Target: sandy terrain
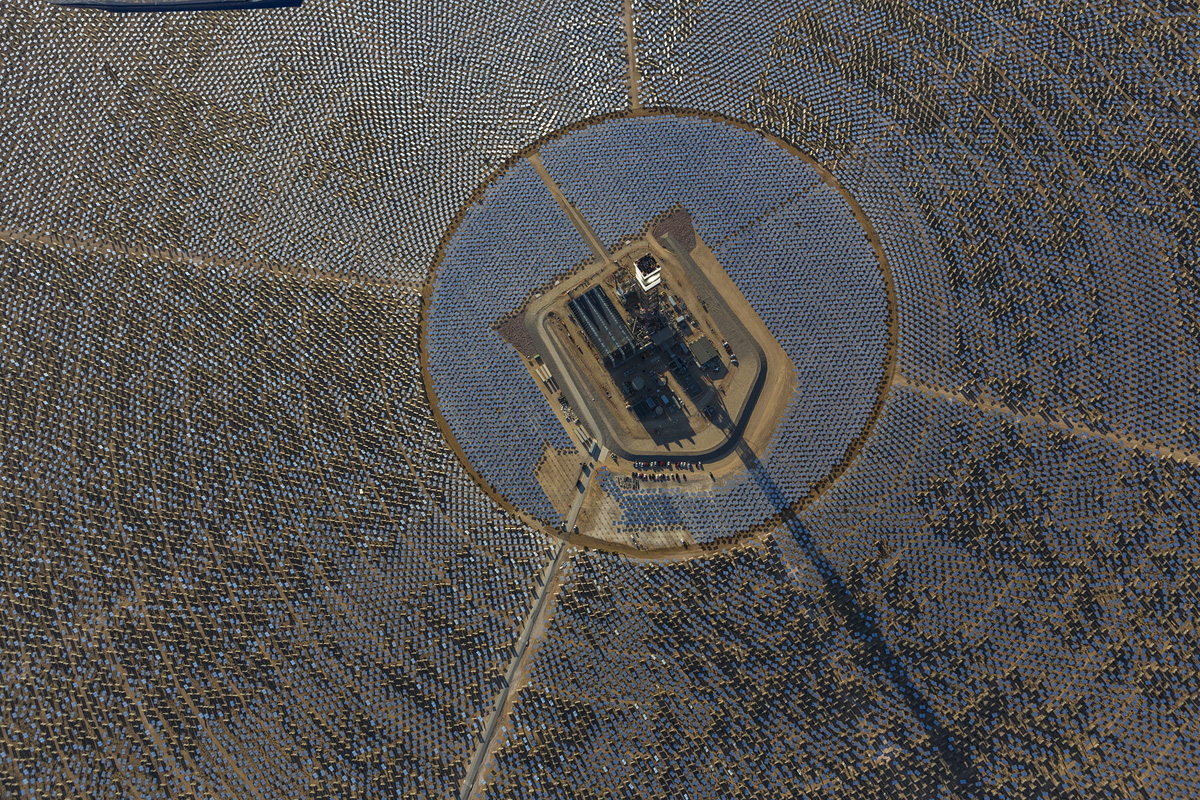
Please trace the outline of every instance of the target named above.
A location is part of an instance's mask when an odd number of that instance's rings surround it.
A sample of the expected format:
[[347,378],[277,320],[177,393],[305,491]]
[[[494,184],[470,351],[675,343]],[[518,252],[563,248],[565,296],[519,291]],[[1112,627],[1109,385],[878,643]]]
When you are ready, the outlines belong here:
[[[574,365],[594,391],[593,395],[604,407],[604,417],[619,423],[618,439],[623,449],[631,453],[652,452],[661,447],[670,452],[707,450],[719,445],[726,437],[712,426],[700,411],[716,397],[714,389],[709,389],[694,399],[689,397],[676,376],[668,371],[666,361],[657,349],[648,356],[637,356],[611,370],[605,367],[582,328],[568,317],[567,298],[563,297],[550,305],[556,321],[547,326],[561,353],[575,353]],[[627,401],[618,386],[620,381],[640,376],[649,382],[657,374],[664,374],[670,391],[675,393],[684,407],[642,422],[627,407]],[[579,288],[603,282],[615,302],[615,292],[610,289],[614,268],[602,270]],[[723,388],[736,379],[729,372],[723,371],[717,386]],[[636,258],[639,254],[636,250],[631,257]]]
[[584,457],[575,450],[561,452],[548,445],[535,477],[545,492],[553,507],[565,518],[572,502],[577,494],[577,486],[580,476]]
[[[593,481],[577,521],[580,533],[588,538],[626,547],[650,551],[673,548],[693,548],[697,546],[692,533],[684,528],[673,528],[663,531],[647,531],[634,534],[619,530],[617,526],[622,519],[623,513],[617,503],[601,489],[599,481]],[[710,487],[714,484],[705,477],[704,485]]]

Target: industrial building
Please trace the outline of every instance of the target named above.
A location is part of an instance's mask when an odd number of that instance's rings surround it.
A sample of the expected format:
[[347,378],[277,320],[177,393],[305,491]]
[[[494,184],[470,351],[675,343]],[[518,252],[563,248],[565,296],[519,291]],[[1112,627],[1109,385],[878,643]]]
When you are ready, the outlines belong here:
[[719,353],[709,338],[705,337],[700,337],[688,343],[688,347],[699,366],[705,368],[714,363],[719,362]]
[[568,305],[577,322],[586,332],[592,344],[606,366],[612,367],[622,363],[637,352],[631,332],[610,298],[600,285],[587,290],[582,296],[568,300]]

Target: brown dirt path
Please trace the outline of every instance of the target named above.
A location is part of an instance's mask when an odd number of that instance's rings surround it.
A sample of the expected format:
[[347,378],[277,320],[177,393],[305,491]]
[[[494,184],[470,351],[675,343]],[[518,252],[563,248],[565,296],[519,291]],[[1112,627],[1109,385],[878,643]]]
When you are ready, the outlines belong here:
[[628,75],[629,107],[631,111],[636,111],[642,108],[639,95],[640,71],[637,63],[636,48],[636,35],[634,21],[633,0],[623,0],[623,11],[622,16],[625,35]]
[[9,229],[0,229],[0,243],[19,245],[31,244],[58,247],[74,251],[105,253],[147,257],[170,263],[187,263],[202,269],[217,267],[268,273],[343,281],[359,285],[397,286],[413,293],[415,302],[423,284],[417,281],[395,281],[364,277],[356,274],[319,271],[264,259],[238,260],[215,258],[172,247],[161,247],[152,245],[90,239],[74,235],[48,232],[34,233]]
[[902,375],[898,375],[894,385],[930,396],[946,399],[984,411],[1012,417],[1025,422],[1053,427],[1075,436],[1105,441],[1133,451],[1200,467],[1200,455],[1186,451],[1158,445],[1146,440],[1126,434],[1104,433],[1081,423],[1072,423],[1048,417],[1024,414],[1002,403],[983,399],[972,399],[952,390],[939,387],[933,387],[910,381]]

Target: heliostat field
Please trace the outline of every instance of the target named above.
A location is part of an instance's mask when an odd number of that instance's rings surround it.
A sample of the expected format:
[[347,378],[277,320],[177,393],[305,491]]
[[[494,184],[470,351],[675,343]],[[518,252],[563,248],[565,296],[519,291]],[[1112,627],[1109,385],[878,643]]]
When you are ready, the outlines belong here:
[[[524,361],[540,360],[532,350],[524,354],[503,339],[499,323],[577,272],[597,272],[623,239],[634,239],[675,207],[688,211],[694,231],[748,301],[741,314],[757,314],[789,358],[762,378],[785,389],[782,417],[759,435],[766,442],[761,459],[746,445],[744,432],[688,462],[711,462],[684,485],[631,480],[603,469],[598,480],[612,519],[596,520],[580,534],[604,542],[625,542],[631,531],[657,528],[678,531],[691,543],[729,539],[807,501],[815,486],[846,465],[886,390],[893,322],[883,267],[845,197],[812,166],[759,134],[719,120],[658,114],[611,119],[554,137],[531,153],[548,175],[543,181],[526,156],[486,189],[465,214],[437,267],[425,326],[432,393],[454,439],[483,482],[528,515],[556,528],[565,521],[537,481],[547,448],[575,450],[586,460],[596,430],[567,424],[553,413],[553,391],[545,398]],[[556,188],[605,252],[595,255],[552,194]],[[699,480],[721,459],[738,461],[727,481]],[[569,375],[556,363],[557,381],[571,380]],[[674,455],[670,447],[646,460]],[[748,351],[742,359],[766,357]]]
[[426,798],[1182,798],[1200,793],[1197,541],[1200,475],[1197,99],[1200,16],[1190,4],[853,1],[762,5],[728,0],[398,2],[311,0],[292,8],[117,13],[14,0],[0,7],[0,377],[0,795],[5,797]]

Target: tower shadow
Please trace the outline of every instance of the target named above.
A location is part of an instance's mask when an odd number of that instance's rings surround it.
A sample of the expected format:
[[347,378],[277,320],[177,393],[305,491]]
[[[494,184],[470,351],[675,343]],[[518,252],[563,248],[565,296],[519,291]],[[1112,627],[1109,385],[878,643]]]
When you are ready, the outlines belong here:
[[[904,666],[883,635],[878,612],[864,590],[862,572],[857,570],[847,581],[831,563],[806,527],[796,518],[780,489],[745,441],[739,437],[734,447],[748,474],[771,504],[772,509],[784,522],[783,530],[787,530],[815,569],[834,612],[848,631],[861,642],[857,664],[865,672],[881,672],[896,688],[903,703],[928,736],[948,778],[948,787],[957,797],[977,797],[982,787],[978,769],[947,728],[938,722],[927,698],[915,684]],[[713,422],[733,430],[733,422],[720,400]]]

